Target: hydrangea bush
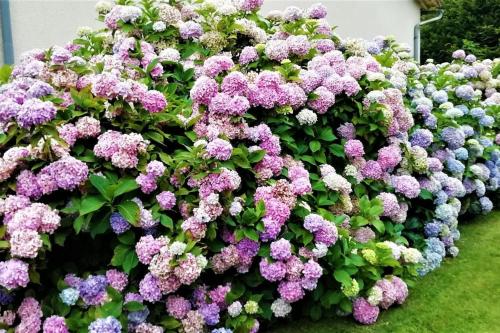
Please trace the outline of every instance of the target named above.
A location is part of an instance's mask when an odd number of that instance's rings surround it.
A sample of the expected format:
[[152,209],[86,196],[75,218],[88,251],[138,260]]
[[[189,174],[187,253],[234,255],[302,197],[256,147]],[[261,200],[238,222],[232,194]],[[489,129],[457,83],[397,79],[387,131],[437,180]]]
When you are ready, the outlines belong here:
[[326,8],[318,3],[305,10],[292,6],[264,17],[258,12],[263,0],[151,1],[120,0],[115,4],[100,1],[95,8],[105,28],[95,31],[84,27],[70,44],[25,53],[0,91],[1,148],[0,173],[2,224],[0,228],[0,330],[18,332],[158,333],[163,332],[255,332],[296,310],[316,319],[329,314],[351,315],[362,324],[374,324],[381,309],[404,303],[414,279],[438,267],[445,255],[457,256],[458,215],[490,212],[500,179],[498,61],[480,61],[457,50],[452,64],[414,64],[406,48],[382,36],[369,41],[339,38],[326,20]]

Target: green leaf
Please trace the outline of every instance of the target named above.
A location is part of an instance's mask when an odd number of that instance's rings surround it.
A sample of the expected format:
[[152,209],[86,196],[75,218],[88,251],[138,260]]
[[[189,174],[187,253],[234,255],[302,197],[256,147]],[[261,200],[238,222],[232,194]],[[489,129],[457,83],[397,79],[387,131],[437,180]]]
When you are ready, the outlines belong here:
[[123,194],[128,193],[137,189],[139,186],[135,180],[136,179],[130,178],[123,178],[121,179],[120,179],[116,188],[114,192],[114,196],[115,198]]
[[243,153],[235,154],[233,152],[233,156],[231,158],[232,161],[238,166],[245,169],[250,169],[251,167],[250,163],[247,158]]
[[266,151],[264,150],[258,150],[249,154],[248,159],[249,162],[252,163],[257,163],[261,161],[264,157],[266,153]]
[[244,229],[244,235],[248,238],[252,240],[257,241],[259,240],[259,237],[256,231],[252,229]]
[[121,235],[118,236],[118,239],[121,244],[128,245],[134,245],[135,243],[135,233],[129,230],[125,233]]
[[310,142],[309,145],[310,148],[313,153],[319,151],[321,148],[321,143],[318,141],[314,140]]
[[85,221],[85,217],[83,216],[78,216],[74,221],[73,223],[73,227],[77,235],[81,230],[83,225],[83,224]]
[[332,154],[338,157],[344,157],[344,149],[342,145],[338,144],[334,144],[329,146],[329,149]]
[[9,65],[4,65],[0,67],[0,84],[3,84],[8,82],[10,76],[12,71],[12,67]]
[[136,254],[135,250],[131,249],[133,250],[129,250],[125,255],[124,260],[122,266],[124,270],[127,274],[131,272],[130,271],[138,265],[138,258]]
[[160,217],[160,223],[164,226],[170,230],[173,230],[173,226],[174,227],[172,218],[168,217],[170,216],[164,215],[162,214]]
[[109,286],[106,288],[108,296],[110,297],[113,302],[121,302],[123,299],[122,295],[115,289]]
[[121,244],[117,246],[116,246],[114,250],[114,254],[111,260],[111,264],[116,267],[122,266],[123,263],[125,259],[125,256],[129,250],[128,246]]
[[89,179],[91,183],[107,201],[110,201],[112,197],[112,189],[111,184],[105,177],[93,174],[91,175],[90,175]]
[[334,271],[334,278],[339,282],[345,285],[350,286],[352,282],[351,278],[349,274],[349,273],[344,270],[340,269]]
[[[167,317],[160,322],[161,326],[169,330],[173,330],[178,331],[174,329],[181,327],[181,323],[179,321],[172,317],[169,316]],[[170,332],[172,331],[167,331]]]
[[139,226],[140,214],[140,209],[138,205],[134,202],[130,200],[122,202],[117,208],[120,214],[131,224],[135,226]]
[[372,224],[377,230],[378,231],[383,234],[385,231],[385,227],[384,223],[381,220],[377,219],[373,221],[372,220]]
[[329,142],[333,141],[337,138],[336,137],[333,133],[333,132],[332,128],[328,127],[327,128],[323,128],[320,132],[319,138],[322,140]]
[[346,313],[351,313],[352,311],[352,303],[348,298],[344,298],[340,303],[340,309]]
[[124,304],[124,309],[130,312],[132,312],[144,310],[145,306],[141,303],[136,301],[132,301]]
[[320,305],[319,304],[315,304],[311,307],[310,312],[310,316],[313,321],[316,321],[320,319],[322,315],[322,310]]
[[433,194],[429,191],[425,189],[421,189],[420,194],[419,193],[420,198],[424,199],[425,200],[431,200],[433,198]]
[[96,195],[92,196],[88,196],[84,197],[81,203],[80,210],[79,208],[80,215],[85,215],[98,210],[103,206],[106,204],[106,200],[101,196],[99,195]]
[[370,207],[369,211],[369,215],[372,217],[377,217],[381,215],[383,213],[384,209],[382,205],[378,205],[378,204],[371,207]]

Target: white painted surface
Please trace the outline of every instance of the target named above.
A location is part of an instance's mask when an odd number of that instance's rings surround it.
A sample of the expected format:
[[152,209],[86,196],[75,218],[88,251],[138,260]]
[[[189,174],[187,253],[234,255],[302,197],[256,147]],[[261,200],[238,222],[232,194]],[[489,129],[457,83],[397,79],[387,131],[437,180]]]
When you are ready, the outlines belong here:
[[386,36],[391,35],[395,36],[398,42],[407,44],[413,49],[413,28],[420,20],[420,9],[415,0],[320,0],[316,1],[306,0],[266,0],[262,9],[263,13],[267,13],[271,10],[281,10],[287,6],[296,6],[300,8],[306,8],[316,2],[322,2],[328,9],[328,20],[332,25],[337,26],[336,31],[340,36],[344,38],[348,37],[370,39],[378,35]]
[[[11,12],[14,49],[14,54],[17,60],[22,52],[35,48],[46,48],[52,45],[63,45],[75,37],[75,32],[79,26],[98,27],[102,24],[95,19],[96,15],[94,10],[95,0],[11,0]],[[394,35],[398,41],[413,45],[413,27],[420,19],[419,9],[414,0],[318,0],[328,7],[329,11],[328,19],[330,23],[338,27],[336,31],[341,37],[371,38],[377,35]],[[319,1],[303,0],[266,0],[262,9],[264,14],[271,10],[277,9],[281,10],[290,5],[306,8],[311,4]]]
[[18,59],[22,52],[35,48],[45,48],[55,45],[63,45],[75,38],[77,28],[81,26],[90,26],[96,28],[103,25],[97,21],[94,6],[97,1],[93,0],[10,0],[13,41],[15,58]]

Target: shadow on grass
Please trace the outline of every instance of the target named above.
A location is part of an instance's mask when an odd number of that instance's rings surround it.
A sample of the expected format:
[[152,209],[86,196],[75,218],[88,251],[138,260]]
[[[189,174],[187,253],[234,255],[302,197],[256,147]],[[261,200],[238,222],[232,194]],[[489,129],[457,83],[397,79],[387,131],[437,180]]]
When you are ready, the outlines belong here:
[[367,332],[402,333],[493,333],[500,332],[500,211],[496,211],[486,216],[480,216],[470,223],[460,226],[462,236],[458,246],[461,252],[457,258],[445,260],[440,268],[418,281],[415,287],[411,289],[409,298],[405,304],[382,311],[376,324],[371,326],[363,326],[355,323],[351,317],[327,319],[316,322],[304,320],[292,321],[268,332],[273,333],[363,333]]

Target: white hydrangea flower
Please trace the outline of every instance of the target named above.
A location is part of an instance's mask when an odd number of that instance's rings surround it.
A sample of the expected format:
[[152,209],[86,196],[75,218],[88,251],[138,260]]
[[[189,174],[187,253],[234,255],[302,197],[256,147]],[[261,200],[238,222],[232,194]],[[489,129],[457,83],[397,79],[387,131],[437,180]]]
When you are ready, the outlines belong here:
[[152,29],[156,32],[161,32],[165,30],[166,29],[166,25],[165,23],[161,21],[157,21],[152,25]]
[[326,186],[328,188],[332,190],[341,192],[346,193],[351,193],[352,191],[351,183],[348,181],[343,177],[342,176],[335,173],[330,173],[325,176],[322,179]]
[[203,269],[208,265],[208,261],[205,256],[201,255],[200,255],[196,257],[196,261],[198,266]]
[[349,164],[351,165],[346,165],[345,169],[344,170],[344,175],[346,176],[357,177],[358,173],[358,172],[357,168],[353,165]]
[[319,258],[325,257],[328,251],[328,246],[322,243],[318,243],[314,246],[316,247],[312,250],[314,257]]
[[372,306],[376,306],[382,301],[383,297],[383,291],[380,287],[376,286],[374,286],[368,291],[368,295],[367,300]]
[[335,168],[333,166],[326,164],[322,164],[324,165],[320,165],[320,172],[322,177],[324,177],[329,174],[332,173],[336,173]]
[[243,207],[239,199],[238,201],[237,198],[231,203],[229,210],[231,216],[235,216],[239,214],[243,209]]
[[90,27],[86,26],[82,26],[77,29],[77,35],[80,36],[85,36],[90,35],[93,31],[94,30]]
[[317,122],[318,118],[316,113],[309,109],[302,109],[296,116],[297,119],[300,125],[313,125]]
[[484,81],[490,81],[488,80],[492,79],[492,74],[488,70],[484,70],[479,73],[479,78]]
[[187,246],[187,244],[179,241],[176,241],[172,243],[169,249],[170,253],[171,253],[175,255],[182,255],[184,252]]
[[200,207],[193,209],[193,211],[194,217],[203,223],[206,223],[210,222],[211,218],[209,214],[204,210],[204,205],[200,204]]
[[241,314],[242,310],[242,304],[238,301],[234,301],[228,308],[228,313],[231,317],[235,317]]
[[404,262],[409,263],[415,264],[423,261],[423,257],[420,251],[414,248],[402,248],[401,250],[401,254]]
[[366,74],[366,76],[367,80],[371,82],[376,81],[384,81],[385,79],[385,75],[382,73],[378,72],[374,72],[368,71]]
[[291,305],[285,301],[281,298],[277,298],[271,305],[271,309],[275,317],[279,318],[287,316],[290,313],[292,309]]
[[98,14],[104,14],[110,11],[113,6],[113,5],[111,2],[107,1],[98,1],[95,6],[95,10],[96,10]]

